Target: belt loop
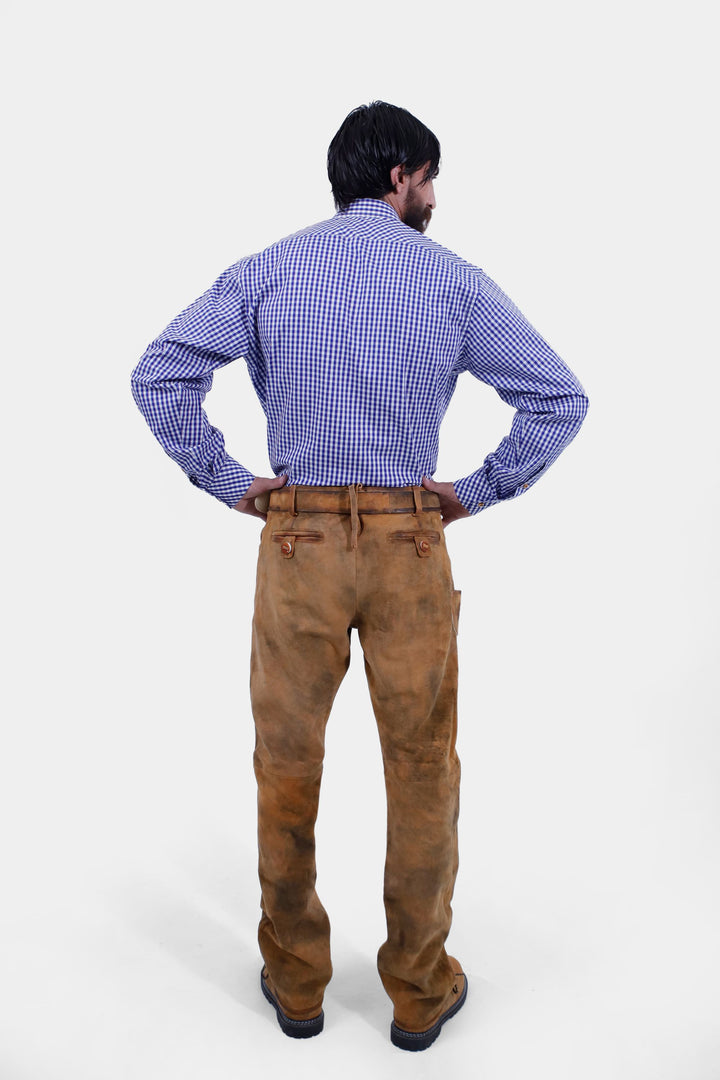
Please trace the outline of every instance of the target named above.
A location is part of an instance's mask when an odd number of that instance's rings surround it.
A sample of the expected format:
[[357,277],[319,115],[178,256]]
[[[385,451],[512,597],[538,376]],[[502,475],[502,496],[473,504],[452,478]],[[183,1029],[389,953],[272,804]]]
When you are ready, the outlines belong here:
[[298,516],[298,512],[296,506],[296,502],[297,486],[293,484],[292,491],[292,501],[291,512],[292,516]]
[[358,512],[357,492],[356,485],[353,484],[348,486],[350,502],[351,518],[351,548],[356,549],[358,545],[359,517]]
[[421,514],[423,509],[421,496],[422,488],[418,486],[413,486],[413,493],[415,509],[414,510],[414,516]]

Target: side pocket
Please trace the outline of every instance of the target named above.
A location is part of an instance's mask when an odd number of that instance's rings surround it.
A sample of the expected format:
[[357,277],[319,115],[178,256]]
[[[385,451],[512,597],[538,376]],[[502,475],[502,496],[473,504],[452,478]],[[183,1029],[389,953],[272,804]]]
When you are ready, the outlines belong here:
[[454,590],[452,601],[452,617],[453,629],[456,635],[458,634],[460,609],[461,603],[461,597],[462,593],[461,590]]

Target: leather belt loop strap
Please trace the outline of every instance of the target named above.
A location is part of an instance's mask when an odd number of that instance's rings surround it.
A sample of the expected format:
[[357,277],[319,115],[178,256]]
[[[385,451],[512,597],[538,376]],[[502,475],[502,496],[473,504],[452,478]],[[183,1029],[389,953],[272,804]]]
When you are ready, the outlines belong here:
[[355,483],[348,486],[350,502],[351,522],[351,549],[357,549],[358,544],[359,520],[358,510],[357,489]]
[[298,516],[297,505],[297,486],[293,484],[292,489],[292,504],[291,513],[293,517]]
[[417,516],[422,513],[423,508],[422,503],[422,488],[417,486],[412,487],[414,502],[414,514]]

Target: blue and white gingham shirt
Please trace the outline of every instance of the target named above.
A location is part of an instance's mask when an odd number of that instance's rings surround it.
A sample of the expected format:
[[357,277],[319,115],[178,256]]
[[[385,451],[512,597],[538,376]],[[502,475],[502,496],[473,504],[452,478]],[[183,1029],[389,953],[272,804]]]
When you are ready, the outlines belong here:
[[252,482],[254,474],[227,454],[222,433],[210,423],[202,406],[215,370],[242,356],[267,419],[269,457],[274,474],[288,473],[288,484],[399,486],[416,485],[436,471],[440,424],[463,371],[490,385],[516,410],[509,433],[475,470],[453,483],[459,500],[472,514],[529,489],[578,432],[589,402],[578,379],[487,274],[402,222],[393,208],[383,200],[360,199],[328,220],[305,229],[233,264],[150,344],[131,375],[134,398],[161,446],[195,484],[232,508]]

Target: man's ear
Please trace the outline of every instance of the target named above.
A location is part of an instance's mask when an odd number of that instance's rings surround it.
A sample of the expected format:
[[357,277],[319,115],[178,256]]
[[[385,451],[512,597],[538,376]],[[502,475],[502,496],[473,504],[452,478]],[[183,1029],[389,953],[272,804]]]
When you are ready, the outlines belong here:
[[400,164],[393,167],[390,172],[390,179],[394,190],[402,186],[408,174],[406,173],[404,165]]

